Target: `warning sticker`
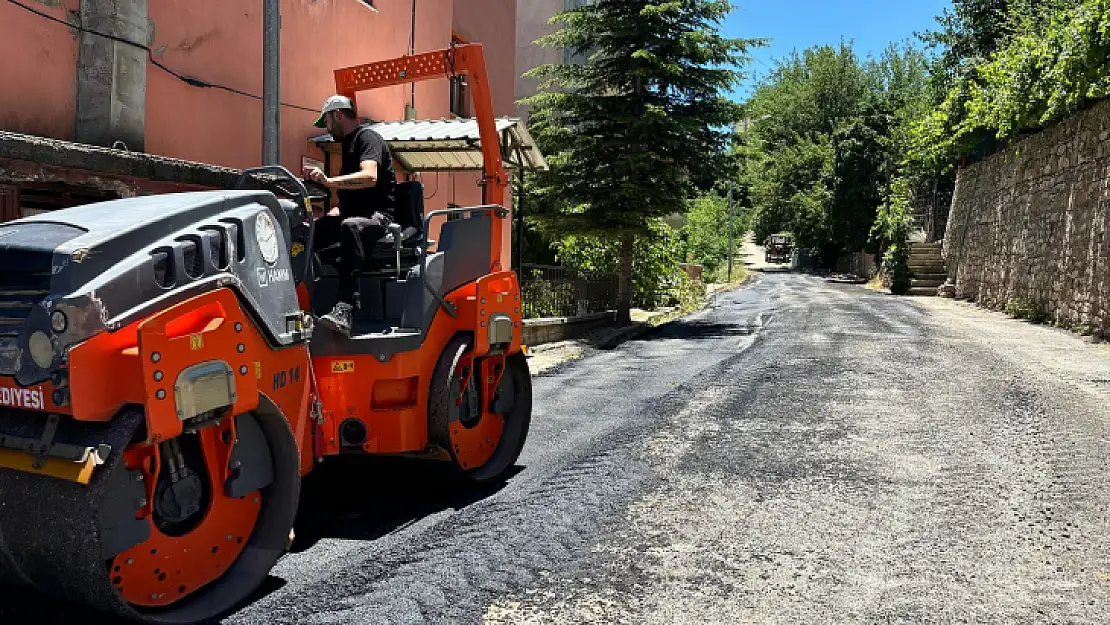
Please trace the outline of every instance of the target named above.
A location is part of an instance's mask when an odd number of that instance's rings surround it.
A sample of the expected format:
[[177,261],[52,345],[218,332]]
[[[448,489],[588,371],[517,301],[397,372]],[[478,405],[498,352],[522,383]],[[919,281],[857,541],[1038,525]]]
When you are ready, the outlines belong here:
[[353,360],[346,360],[342,361],[332,361],[331,366],[331,372],[333,373],[340,374],[353,373],[355,369],[355,364]]
[[192,350],[199,350],[203,348],[204,344],[203,335],[198,334],[196,335],[190,335],[190,346]]

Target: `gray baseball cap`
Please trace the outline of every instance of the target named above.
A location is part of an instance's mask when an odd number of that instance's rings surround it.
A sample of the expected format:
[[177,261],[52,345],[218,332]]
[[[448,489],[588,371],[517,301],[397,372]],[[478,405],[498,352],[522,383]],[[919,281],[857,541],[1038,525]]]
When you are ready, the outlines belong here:
[[314,125],[320,128],[326,128],[326,124],[324,119],[326,114],[332,111],[341,110],[348,110],[355,111],[355,106],[351,99],[341,95],[333,95],[326,100],[324,104],[320,115]]

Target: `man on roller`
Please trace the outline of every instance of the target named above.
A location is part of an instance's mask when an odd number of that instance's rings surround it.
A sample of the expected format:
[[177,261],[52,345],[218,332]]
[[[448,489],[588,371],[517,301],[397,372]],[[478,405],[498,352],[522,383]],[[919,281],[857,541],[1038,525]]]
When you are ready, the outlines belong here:
[[322,249],[339,241],[341,251],[339,285],[336,304],[332,311],[320,319],[321,325],[350,337],[353,313],[360,305],[359,278],[377,241],[387,234],[387,227],[394,220],[395,202],[395,173],[390,151],[382,137],[368,126],[359,122],[353,103],[348,97],[336,95],[328,98],[315,125],[327,129],[334,139],[341,142],[342,165],[340,175],[330,178],[317,168],[305,169],[306,179],[337,190],[339,206],[316,221],[315,247]]

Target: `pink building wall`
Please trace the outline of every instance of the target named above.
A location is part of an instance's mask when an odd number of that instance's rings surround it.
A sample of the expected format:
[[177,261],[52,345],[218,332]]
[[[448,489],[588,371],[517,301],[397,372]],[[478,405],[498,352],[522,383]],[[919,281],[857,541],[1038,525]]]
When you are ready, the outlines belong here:
[[[378,0],[374,11],[358,0],[281,0],[281,101],[316,110],[334,90],[333,69],[401,56],[409,52],[412,0]],[[70,140],[74,137],[78,39],[76,31],[0,1],[0,129]],[[221,90],[191,86],[147,63],[145,146],[148,153],[237,168],[256,166],[261,160],[262,101]],[[221,0],[149,0],[148,14],[153,28],[153,57],[180,74],[257,95],[262,93],[262,3]],[[512,0],[417,0],[416,52],[448,48],[454,35],[484,45],[496,116],[511,116],[514,112],[516,1]],[[311,126],[317,114],[283,105],[281,113],[281,162],[299,175],[302,156],[324,157],[308,140],[322,131]],[[427,211],[447,207],[448,203],[474,206],[482,201],[475,174],[424,174]],[[359,94],[359,114],[379,120],[401,120],[410,97],[408,85]],[[416,106],[420,119],[449,118],[449,81],[441,80],[416,84]],[[58,3],[26,0],[32,7],[63,20],[78,12],[80,0]]]
[[516,0],[454,0],[454,32],[466,41],[483,44],[488,72],[492,81],[491,87],[496,116],[513,116],[515,107],[514,102],[516,39]]
[[[282,0],[281,80],[283,102],[315,109],[334,91],[333,69],[400,56],[408,53],[412,6],[409,1],[378,1],[374,11],[358,0]],[[70,140],[74,131],[77,47],[77,31],[28,12],[7,2],[0,7],[0,120],[0,129]],[[181,74],[260,96],[262,89],[262,3],[222,0],[161,0],[148,3],[155,59]],[[257,165],[261,154],[261,101],[225,91],[190,86],[148,63],[147,70],[146,150],[155,154],[239,168]],[[486,47],[497,115],[512,115],[515,3],[508,0],[417,0],[416,51],[420,52],[449,47],[453,31]],[[314,113],[282,106],[282,163],[297,168],[313,133]],[[404,85],[359,95],[360,114],[382,120],[402,119],[410,88]],[[416,102],[420,118],[439,118],[449,116],[448,81],[433,81],[416,85]],[[77,0],[60,3],[26,0],[35,8],[64,21],[80,7]]]
[[[76,108],[76,67],[78,51],[76,31],[3,1],[0,5],[0,129],[60,139],[71,139],[74,131]],[[61,20],[67,20],[67,11],[64,5],[52,6],[37,2],[29,2],[35,9]]]

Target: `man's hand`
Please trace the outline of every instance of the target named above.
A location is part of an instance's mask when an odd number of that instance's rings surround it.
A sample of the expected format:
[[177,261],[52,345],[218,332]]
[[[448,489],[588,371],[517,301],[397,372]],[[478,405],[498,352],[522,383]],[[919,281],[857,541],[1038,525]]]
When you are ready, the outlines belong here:
[[306,169],[306,178],[332,189],[352,190],[372,187],[377,184],[377,161],[365,160],[360,163],[360,170],[354,173],[332,177],[325,176],[318,168]]
[[329,188],[335,188],[335,185],[332,179],[325,175],[319,168],[313,167],[309,167],[304,170],[306,179]]

